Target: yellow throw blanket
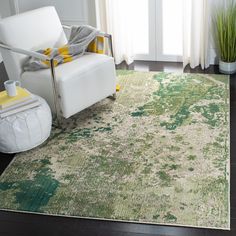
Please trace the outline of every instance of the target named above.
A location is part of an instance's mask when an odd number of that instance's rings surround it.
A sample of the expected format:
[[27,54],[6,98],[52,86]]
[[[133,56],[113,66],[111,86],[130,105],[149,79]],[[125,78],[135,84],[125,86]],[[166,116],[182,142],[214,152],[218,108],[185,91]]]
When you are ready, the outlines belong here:
[[[72,26],[71,30],[70,37],[67,44],[62,47],[58,48],[49,48],[37,51],[38,52],[48,56],[54,59],[54,66],[60,64],[69,62],[81,56],[87,51],[97,53],[104,54],[105,50],[104,49],[105,38],[102,36],[100,36],[100,32],[96,29],[90,26]],[[34,57],[30,57],[24,65],[24,71],[36,71],[42,69],[47,69],[50,65],[50,61],[43,61]]]
[[[93,27],[84,25],[86,26],[72,26],[71,31],[70,37],[68,43],[62,47],[58,48],[49,48],[42,50],[36,51],[49,57],[54,59],[54,66],[72,61],[83,55],[86,51],[101,54],[105,54],[105,40],[104,36],[100,36],[99,31]],[[28,61],[24,65],[24,71],[35,71],[43,69],[47,69],[51,66],[49,61],[43,61],[34,57],[30,57]],[[121,86],[117,85],[116,90],[119,91]]]
[[[59,64],[70,62],[77,58],[77,55],[73,55],[70,51],[70,45],[66,45],[62,47],[57,49],[56,53],[55,50],[56,49],[48,48],[43,51],[43,54],[54,58],[54,66],[56,66]],[[105,54],[105,38],[102,36],[97,36],[88,46],[86,51],[89,52],[100,54]],[[50,62],[48,61],[41,61],[48,67],[50,67]]]
[[105,54],[105,38],[102,36],[97,36],[89,45],[87,50],[90,52],[96,53],[99,54]]

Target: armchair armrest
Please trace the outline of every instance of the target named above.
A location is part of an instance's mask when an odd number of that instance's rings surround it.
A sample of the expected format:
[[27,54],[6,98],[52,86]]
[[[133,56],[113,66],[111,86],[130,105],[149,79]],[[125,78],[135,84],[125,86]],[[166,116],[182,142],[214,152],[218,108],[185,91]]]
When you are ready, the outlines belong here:
[[110,34],[100,31],[99,35],[102,36],[107,37],[105,38],[110,38],[112,36]]
[[12,47],[4,44],[2,43],[0,43],[0,48],[1,48],[12,51],[16,53],[23,54],[29,56],[31,56],[37,58],[41,60],[45,60],[50,61],[51,59],[51,58],[43,54],[36,52],[23,49],[19,48]]
[[110,50],[112,57],[114,57],[113,50],[113,48],[112,35],[104,32],[101,32],[98,34],[108,39],[109,43]]

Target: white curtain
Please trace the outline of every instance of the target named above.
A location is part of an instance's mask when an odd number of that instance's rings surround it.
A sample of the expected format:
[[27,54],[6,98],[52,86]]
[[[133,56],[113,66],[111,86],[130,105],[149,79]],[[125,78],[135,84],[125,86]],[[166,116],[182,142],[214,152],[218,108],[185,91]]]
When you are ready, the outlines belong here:
[[190,67],[193,68],[200,65],[202,69],[208,68],[210,63],[209,61],[210,55],[209,57],[210,51],[209,40],[211,35],[210,24],[211,26],[210,7],[209,8],[210,0],[184,0],[184,18],[183,23],[184,21],[183,34],[183,62],[184,68],[188,64],[190,64]]
[[134,31],[133,33],[134,28],[135,20],[132,16],[130,9],[135,9],[135,2],[138,0],[96,0],[97,24],[98,28],[107,33],[111,34],[113,37],[113,47],[115,60],[116,64],[118,64],[125,60],[128,65],[132,63],[134,59]]
[[[113,42],[115,59],[116,65],[124,61],[128,64],[132,63],[134,59],[134,30],[135,20],[132,16],[130,9],[135,10],[135,2],[139,0],[96,0],[97,23],[99,28],[103,31],[110,33],[113,37]],[[209,42],[210,34],[210,24],[211,20],[210,13],[210,6],[209,8],[210,1],[217,1],[215,0],[183,0],[184,4],[183,47],[183,60],[184,68],[188,63],[193,68],[201,64],[202,69],[209,67],[210,49]]]

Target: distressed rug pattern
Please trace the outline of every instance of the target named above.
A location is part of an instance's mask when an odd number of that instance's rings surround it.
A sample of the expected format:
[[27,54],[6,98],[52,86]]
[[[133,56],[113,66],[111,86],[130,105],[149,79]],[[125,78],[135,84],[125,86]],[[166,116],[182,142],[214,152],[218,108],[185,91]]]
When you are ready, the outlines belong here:
[[229,77],[221,75],[181,74],[163,73],[151,73],[128,71],[117,71],[119,84],[121,88],[116,101],[106,99],[63,123],[63,129],[54,129],[50,138],[45,144],[31,151],[17,155],[14,160],[0,178],[0,209],[55,215],[59,215],[120,221],[188,226],[226,229],[230,228],[229,186],[230,182],[229,165],[230,161],[229,148]]

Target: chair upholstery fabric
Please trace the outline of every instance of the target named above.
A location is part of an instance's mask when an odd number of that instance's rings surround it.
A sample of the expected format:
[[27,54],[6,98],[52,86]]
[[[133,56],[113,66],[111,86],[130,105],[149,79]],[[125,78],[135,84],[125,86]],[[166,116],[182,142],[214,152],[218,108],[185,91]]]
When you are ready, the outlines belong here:
[[[59,65],[55,68],[57,85],[58,92],[60,96],[59,101],[63,117],[68,118],[74,114],[115,93],[116,89],[115,70],[114,59],[105,55],[103,55],[92,53],[87,53],[87,54],[71,62]],[[55,112],[53,104],[53,95],[50,91],[52,90],[51,75],[49,69],[45,69],[34,72],[24,72],[21,78],[22,86],[27,87],[29,90],[38,95],[45,98],[49,104],[53,112]]]
[[[56,76],[56,85],[60,99],[58,99],[61,115],[67,118],[105,98],[116,92],[116,77],[114,59],[105,55],[101,55],[92,53],[87,54],[71,62],[59,65],[55,68]],[[37,50],[50,47],[59,47],[67,43],[67,40],[58,16],[54,7],[46,7],[3,19],[0,23],[0,41],[11,46],[31,50]],[[52,81],[50,69],[46,69],[34,72],[23,72],[22,65],[27,57],[5,50],[1,50],[9,78],[13,80],[20,80],[23,86],[33,93],[43,97],[48,103],[53,113],[55,113]]]

